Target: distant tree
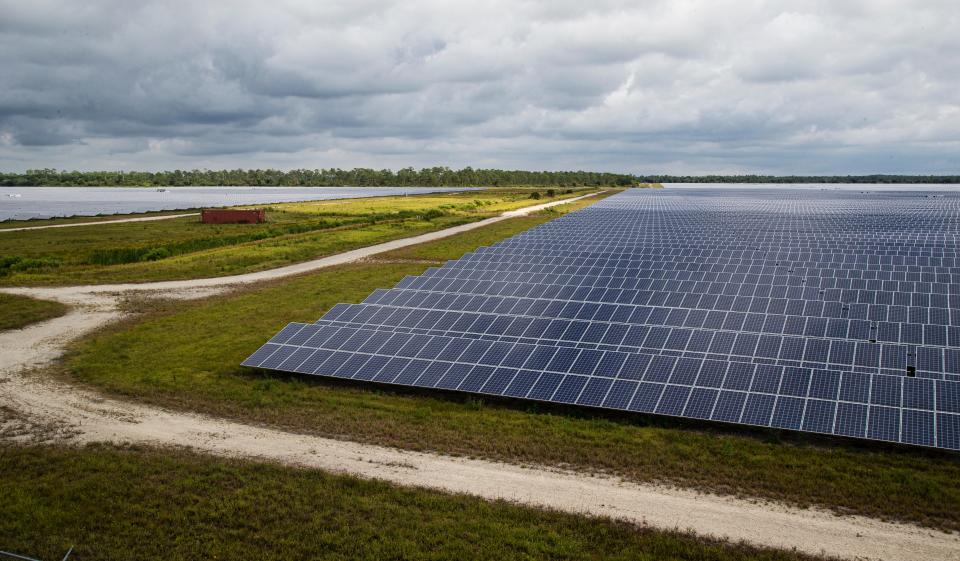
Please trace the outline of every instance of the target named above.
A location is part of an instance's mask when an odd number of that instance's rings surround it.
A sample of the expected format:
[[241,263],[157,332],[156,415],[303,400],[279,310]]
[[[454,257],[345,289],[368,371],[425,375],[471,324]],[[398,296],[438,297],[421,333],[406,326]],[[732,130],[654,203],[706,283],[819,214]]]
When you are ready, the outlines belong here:
[[921,176],[903,175],[825,176],[715,175],[690,176],[668,175],[637,175],[581,171],[562,171],[556,172],[465,168],[458,170],[442,167],[416,169],[407,167],[399,170],[360,168],[345,170],[339,168],[321,169],[298,169],[286,171],[269,169],[233,170],[180,170],[153,172],[131,171],[60,171],[50,168],[28,170],[23,173],[0,173],[0,186],[86,186],[105,185],[153,187],[190,185],[251,186],[519,186],[564,187],[629,186],[644,183],[919,183],[935,184],[960,183],[960,175]]

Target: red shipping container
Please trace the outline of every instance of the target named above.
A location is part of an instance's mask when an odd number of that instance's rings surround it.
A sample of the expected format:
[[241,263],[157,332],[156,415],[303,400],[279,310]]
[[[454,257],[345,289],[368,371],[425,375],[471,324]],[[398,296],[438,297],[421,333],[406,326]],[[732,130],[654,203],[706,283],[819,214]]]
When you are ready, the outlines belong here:
[[265,222],[265,209],[260,209],[234,210],[228,209],[203,209],[201,213],[202,222],[206,224],[253,224]]

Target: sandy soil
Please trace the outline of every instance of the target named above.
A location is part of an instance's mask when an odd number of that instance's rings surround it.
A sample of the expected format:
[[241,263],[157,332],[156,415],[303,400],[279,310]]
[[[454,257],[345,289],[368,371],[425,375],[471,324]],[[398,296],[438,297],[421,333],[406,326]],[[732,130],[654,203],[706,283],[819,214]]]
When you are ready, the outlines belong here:
[[[208,295],[229,286],[305,272],[463,231],[506,218],[496,218],[275,270],[232,277],[144,284],[1,290],[62,301],[74,307],[67,315],[19,330],[0,332],[0,403],[42,426],[59,426],[58,439],[75,443],[108,442],[182,446],[213,454],[264,459],[305,467],[386,480],[399,484],[433,488],[573,512],[615,517],[659,528],[678,529],[762,545],[851,558],[903,560],[960,560],[960,537],[910,525],[889,523],[862,517],[839,516],[815,509],[798,509],[779,505],[700,493],[564,471],[406,451],[292,433],[117,400],[31,374],[31,370],[58,359],[66,343],[123,316],[117,307],[124,291],[152,291],[162,297],[194,298]],[[555,203],[522,209],[528,213]]]
[[125,219],[94,221],[48,225],[0,229],[0,233],[56,228],[62,228],[122,223],[137,222],[145,222],[163,220],[193,216],[199,216],[201,213],[185,213],[181,214],[158,216],[131,218]]

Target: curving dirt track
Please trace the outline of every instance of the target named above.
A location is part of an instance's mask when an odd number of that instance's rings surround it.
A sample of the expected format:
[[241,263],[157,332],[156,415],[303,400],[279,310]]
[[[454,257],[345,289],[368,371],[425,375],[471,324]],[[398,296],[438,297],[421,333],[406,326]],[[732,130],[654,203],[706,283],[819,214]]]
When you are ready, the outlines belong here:
[[124,442],[182,446],[214,454],[265,459],[300,466],[387,480],[391,482],[465,493],[574,512],[616,517],[660,528],[678,529],[757,544],[849,558],[904,560],[960,560],[960,537],[909,525],[738,499],[556,470],[414,452],[298,434],[102,397],[92,392],[29,374],[30,370],[56,360],[68,342],[122,316],[118,304],[123,293],[130,291],[152,291],[165,298],[196,298],[226,289],[231,285],[271,279],[344,263],[407,245],[425,242],[567,201],[557,201],[475,223],[274,270],[222,278],[140,284],[0,290],[61,301],[74,307],[67,315],[16,331],[0,332],[0,403],[34,422],[61,427],[60,436],[65,443]]

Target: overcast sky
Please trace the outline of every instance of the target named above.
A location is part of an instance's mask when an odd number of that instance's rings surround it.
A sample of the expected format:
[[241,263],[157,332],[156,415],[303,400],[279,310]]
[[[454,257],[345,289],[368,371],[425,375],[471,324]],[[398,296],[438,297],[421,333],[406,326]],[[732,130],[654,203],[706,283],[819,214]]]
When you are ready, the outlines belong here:
[[648,173],[959,173],[960,167],[960,6],[957,0],[835,0],[813,1],[710,0],[628,1],[436,1],[316,0],[259,2],[84,0],[0,0],[0,171],[18,171],[30,168],[93,169],[397,167],[435,165],[540,169],[583,169]]

